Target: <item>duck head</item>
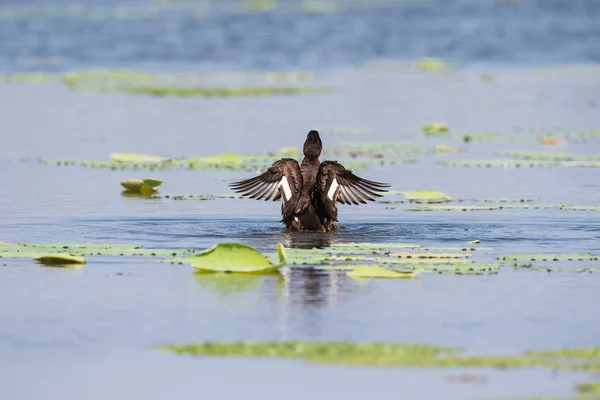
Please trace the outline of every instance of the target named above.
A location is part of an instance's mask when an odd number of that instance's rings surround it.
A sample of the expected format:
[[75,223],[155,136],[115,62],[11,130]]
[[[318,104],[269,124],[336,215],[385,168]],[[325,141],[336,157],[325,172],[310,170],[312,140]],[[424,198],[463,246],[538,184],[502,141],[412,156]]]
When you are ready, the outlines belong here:
[[322,143],[319,134],[316,130],[311,130],[308,134],[304,144],[303,151],[305,157],[310,158],[317,158],[320,156],[322,148]]

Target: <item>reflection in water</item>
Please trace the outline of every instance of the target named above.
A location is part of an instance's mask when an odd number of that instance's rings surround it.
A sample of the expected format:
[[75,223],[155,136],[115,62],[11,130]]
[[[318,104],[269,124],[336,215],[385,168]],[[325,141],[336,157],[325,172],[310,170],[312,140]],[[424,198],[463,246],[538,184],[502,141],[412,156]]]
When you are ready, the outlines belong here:
[[217,273],[208,273],[194,272],[194,282],[199,286],[224,295],[239,293],[250,289],[254,289],[260,284],[263,279],[263,275],[245,274]]
[[290,232],[286,232],[283,238],[283,243],[286,248],[297,248],[301,249],[324,248],[330,247],[335,241],[336,237],[335,233]]

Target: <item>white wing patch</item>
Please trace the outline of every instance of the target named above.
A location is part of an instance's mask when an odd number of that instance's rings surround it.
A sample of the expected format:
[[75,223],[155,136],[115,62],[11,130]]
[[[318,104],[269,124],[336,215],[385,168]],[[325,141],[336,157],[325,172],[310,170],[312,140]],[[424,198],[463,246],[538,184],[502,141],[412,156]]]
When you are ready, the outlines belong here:
[[337,179],[334,178],[328,191],[327,196],[330,199],[328,200],[333,200],[333,198],[338,187]]
[[290,200],[292,196],[292,192],[287,179],[285,176],[283,176],[279,184],[279,186],[283,188],[284,193],[286,200]]

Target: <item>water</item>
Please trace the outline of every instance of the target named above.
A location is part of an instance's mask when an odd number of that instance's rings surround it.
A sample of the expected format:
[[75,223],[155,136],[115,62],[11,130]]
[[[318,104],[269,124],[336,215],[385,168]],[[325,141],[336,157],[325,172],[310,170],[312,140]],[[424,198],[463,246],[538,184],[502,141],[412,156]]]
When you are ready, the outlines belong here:
[[[204,65],[208,67],[281,69],[290,68],[326,68],[353,65],[377,59],[401,58],[405,60],[432,55],[463,64],[518,64],[587,63],[600,61],[599,3],[594,0],[567,1],[523,0],[511,5],[509,1],[382,0],[337,2],[342,12],[297,12],[301,10],[323,10],[304,2],[279,0],[275,9],[268,13],[244,13],[238,1],[175,2],[165,5],[133,0],[114,2],[91,1],[86,3],[29,1],[4,4],[0,7],[0,70],[12,71],[47,69],[65,69],[107,65],[167,68]],[[374,5],[368,8],[360,7],[365,3]]]
[[[461,144],[415,134],[426,121],[446,121],[453,131],[512,133],[515,128],[598,130],[599,75],[541,74],[537,68],[549,63],[597,62],[598,2],[522,2],[516,5],[463,1],[435,2],[329,14],[303,14],[282,10],[248,15],[222,3],[205,12],[201,22],[184,12],[189,5],[148,6],[165,14],[158,20],[139,17],[120,20],[110,15],[96,20],[73,15],[4,17],[0,25],[0,68],[6,72],[118,66],[164,70],[260,67],[274,69],[316,68],[316,84],[337,88],[333,93],[314,96],[212,99],[170,99],[94,93],[74,93],[59,84],[0,84],[0,186],[0,241],[33,243],[57,241],[137,243],[159,248],[206,248],[223,241],[240,241],[271,252],[279,241],[289,247],[326,246],[339,241],[411,242],[440,246],[463,246],[474,238],[494,249],[475,255],[486,261],[500,254],[520,252],[600,253],[600,212],[544,209],[455,212],[409,212],[381,203],[341,207],[341,230],[334,235],[288,234],[281,229],[278,203],[222,199],[211,201],[147,200],[120,196],[118,181],[151,173],[40,165],[35,159],[106,159],[110,152],[130,151],[167,156],[207,155],[225,152],[260,152],[301,145],[308,129],[345,126],[369,128],[362,136],[323,136],[326,150],[344,141],[388,141]],[[247,286],[227,285],[193,274],[189,266],[147,263],[141,258],[113,259],[98,257],[79,270],[41,268],[29,260],[0,260],[0,399],[32,399],[52,394],[64,399],[139,398],[158,399],[201,395],[322,398],[336,395],[352,399],[376,392],[379,398],[497,398],[513,396],[569,396],[576,383],[597,378],[589,375],[545,370],[475,371],[488,379],[484,384],[449,383],[447,375],[468,371],[331,367],[295,361],[190,358],[147,349],[154,344],[215,340],[332,340],[414,342],[461,347],[473,354],[514,354],[533,349],[597,346],[600,335],[600,275],[502,270],[497,276],[424,275],[421,280],[352,280],[343,273],[297,268],[285,271],[285,279],[257,276]],[[393,190],[436,189],[461,198],[533,198],[544,204],[600,205],[600,179],[596,168],[449,168],[435,162],[446,159],[488,159],[500,150],[600,153],[600,139],[573,139],[563,146],[546,148],[535,142],[472,142],[464,154],[419,156],[416,164],[374,167],[356,172],[367,178],[391,183]],[[162,193],[227,193],[226,179],[246,178],[250,172],[156,171],[150,174],[164,180]],[[461,63],[461,70],[451,74],[383,71],[360,65],[382,58],[410,59],[430,54]],[[481,83],[479,73],[492,72],[494,82]],[[108,3],[94,2],[89,6],[110,9]]]

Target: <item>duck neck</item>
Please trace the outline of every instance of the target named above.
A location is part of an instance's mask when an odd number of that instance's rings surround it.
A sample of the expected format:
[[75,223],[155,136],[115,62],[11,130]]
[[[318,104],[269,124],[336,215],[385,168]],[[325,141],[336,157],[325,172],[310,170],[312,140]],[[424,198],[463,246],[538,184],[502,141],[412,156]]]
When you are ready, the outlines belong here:
[[318,157],[311,157],[305,156],[301,164],[303,166],[310,166],[315,165],[319,166],[320,164]]

